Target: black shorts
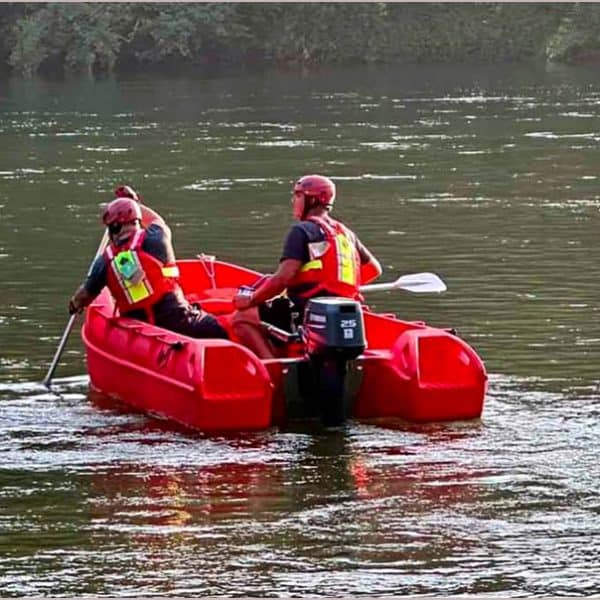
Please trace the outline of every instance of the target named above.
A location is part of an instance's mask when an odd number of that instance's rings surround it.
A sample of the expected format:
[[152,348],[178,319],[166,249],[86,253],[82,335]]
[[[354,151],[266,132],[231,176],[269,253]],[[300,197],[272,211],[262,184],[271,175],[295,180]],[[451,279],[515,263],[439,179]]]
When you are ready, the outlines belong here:
[[303,313],[302,307],[294,303],[288,297],[277,297],[262,304],[258,308],[259,314],[261,321],[264,321],[288,332],[295,332],[297,327],[302,323]]
[[179,322],[174,324],[170,329],[175,332],[195,338],[214,338],[229,339],[227,332],[221,325],[214,316],[206,313],[202,313],[194,309],[190,309],[187,313]]
[[[288,332],[295,332],[298,326],[303,324],[305,310],[310,298],[294,296],[290,298],[284,296],[280,296],[259,305],[259,311],[260,319]],[[323,290],[316,297],[335,297],[336,295]]]
[[155,310],[155,320],[157,325],[171,331],[195,338],[214,338],[229,339],[228,334],[215,317],[189,304],[185,299],[173,294],[169,294],[161,303],[160,310]]

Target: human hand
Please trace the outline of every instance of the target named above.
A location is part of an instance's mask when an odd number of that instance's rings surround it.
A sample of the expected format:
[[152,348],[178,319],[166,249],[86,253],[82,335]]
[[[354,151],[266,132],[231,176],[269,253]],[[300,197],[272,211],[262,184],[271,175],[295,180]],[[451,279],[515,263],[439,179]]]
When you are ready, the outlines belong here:
[[94,296],[87,291],[82,284],[73,295],[69,301],[68,308],[70,314],[72,315],[80,312],[93,300]]
[[79,303],[79,302],[76,296],[73,296],[69,301],[68,306],[68,310],[71,315],[81,312],[83,308]]

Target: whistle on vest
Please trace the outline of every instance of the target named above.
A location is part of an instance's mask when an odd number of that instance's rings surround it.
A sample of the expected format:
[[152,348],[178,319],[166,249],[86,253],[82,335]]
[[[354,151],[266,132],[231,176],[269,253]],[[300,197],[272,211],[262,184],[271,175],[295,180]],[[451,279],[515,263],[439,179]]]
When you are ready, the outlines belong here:
[[125,280],[133,284],[139,283],[143,277],[144,274],[135,254],[130,250],[120,252],[115,258],[114,260],[116,268],[120,276]]

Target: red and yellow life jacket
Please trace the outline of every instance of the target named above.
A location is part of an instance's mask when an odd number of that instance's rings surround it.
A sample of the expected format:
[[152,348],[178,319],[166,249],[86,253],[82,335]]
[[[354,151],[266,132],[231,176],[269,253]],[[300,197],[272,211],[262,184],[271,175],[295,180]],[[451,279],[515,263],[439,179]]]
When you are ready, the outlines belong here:
[[121,314],[125,314],[134,310],[144,310],[150,323],[154,322],[152,306],[167,293],[179,289],[179,269],[175,263],[164,263],[141,249],[145,236],[145,230],[139,229],[128,243],[122,246],[116,246],[109,244],[105,250],[104,255],[108,267],[107,276],[107,284],[116,302],[116,306]]
[[302,266],[299,272],[288,287],[291,294],[306,298],[316,296],[324,290],[331,294],[349,298],[360,298],[360,257],[356,247],[354,234],[341,223],[332,219],[312,216],[307,219],[319,225],[325,234],[325,241],[309,243],[309,261]]

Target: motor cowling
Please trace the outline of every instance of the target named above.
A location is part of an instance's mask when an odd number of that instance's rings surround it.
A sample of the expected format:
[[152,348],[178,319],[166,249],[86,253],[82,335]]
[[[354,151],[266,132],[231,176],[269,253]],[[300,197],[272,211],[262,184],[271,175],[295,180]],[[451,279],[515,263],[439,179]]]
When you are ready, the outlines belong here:
[[305,342],[307,353],[311,356],[333,357],[350,360],[361,354],[366,348],[362,308],[359,302],[354,300],[340,297],[322,297],[309,300],[305,312],[303,325]]

